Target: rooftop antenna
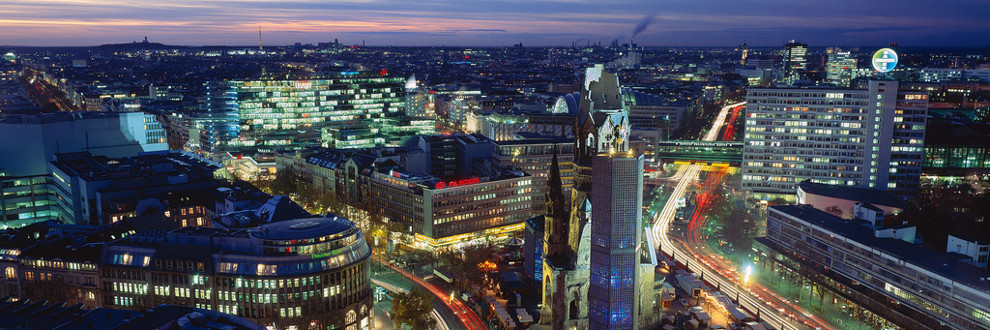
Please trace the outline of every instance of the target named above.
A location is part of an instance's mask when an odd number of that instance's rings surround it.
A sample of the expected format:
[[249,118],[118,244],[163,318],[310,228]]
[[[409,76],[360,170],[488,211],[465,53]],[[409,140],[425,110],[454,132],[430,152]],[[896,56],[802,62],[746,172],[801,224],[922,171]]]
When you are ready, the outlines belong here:
[[259,50],[263,50],[263,46],[261,34],[261,28],[259,24],[258,28],[259,40]]

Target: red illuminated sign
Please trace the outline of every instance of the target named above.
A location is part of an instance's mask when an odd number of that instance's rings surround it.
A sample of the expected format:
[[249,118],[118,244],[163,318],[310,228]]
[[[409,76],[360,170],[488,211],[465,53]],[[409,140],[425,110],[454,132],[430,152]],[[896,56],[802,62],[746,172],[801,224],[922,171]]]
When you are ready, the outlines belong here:
[[294,85],[296,89],[297,88],[304,89],[308,89],[312,87],[312,82],[308,80],[299,80],[301,81],[296,81]]
[[380,72],[380,75],[387,75],[387,73],[388,73],[386,69],[382,69]]
[[447,187],[451,187],[467,185],[475,184],[480,183],[480,178],[469,178],[467,179],[456,180],[445,182],[442,181],[435,184],[435,189],[443,189]]

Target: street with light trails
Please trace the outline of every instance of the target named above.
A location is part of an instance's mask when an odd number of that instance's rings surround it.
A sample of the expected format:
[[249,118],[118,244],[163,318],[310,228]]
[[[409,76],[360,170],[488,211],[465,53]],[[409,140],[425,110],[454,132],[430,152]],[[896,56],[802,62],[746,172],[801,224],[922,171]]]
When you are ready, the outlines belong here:
[[[663,208],[653,219],[653,233],[659,245],[659,250],[675,260],[684,264],[714,286],[731,297],[738,297],[739,305],[774,325],[784,329],[816,328],[831,329],[835,328],[801,307],[790,302],[773,292],[756,283],[744,283],[744,278],[731,261],[714,253],[706,244],[703,230],[705,223],[704,209],[709,203],[711,190],[725,178],[725,169],[717,169],[711,172],[700,186],[698,209],[691,218],[683,240],[672,238],[668,233],[677,208],[677,202],[695,182],[703,169],[703,165],[684,165],[671,177],[676,179],[676,185]],[[732,125],[746,103],[737,103],[723,107],[703,139],[704,141],[731,138],[735,129]],[[719,134],[726,125],[725,133]]]

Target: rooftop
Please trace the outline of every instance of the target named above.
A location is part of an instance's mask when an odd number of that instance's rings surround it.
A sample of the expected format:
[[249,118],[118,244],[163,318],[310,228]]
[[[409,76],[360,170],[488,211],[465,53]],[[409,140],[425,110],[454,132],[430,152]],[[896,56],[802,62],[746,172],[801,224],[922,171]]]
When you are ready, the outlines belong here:
[[160,328],[211,329],[233,330],[238,329],[262,329],[262,326],[243,318],[214,311],[190,307],[163,304],[146,311],[128,311],[115,309],[99,308],[85,311],[80,304],[68,306],[63,302],[50,303],[46,301],[16,300],[10,297],[2,297],[0,301],[0,328],[9,329],[21,328],[26,329],[152,329]]
[[126,114],[144,114],[140,112],[108,112],[86,111],[81,111],[77,112],[61,112],[8,116],[0,119],[0,124],[22,124],[37,125],[80,120],[101,119],[105,119],[118,118]]
[[968,257],[959,254],[935,252],[926,248],[897,239],[889,238],[876,238],[871,228],[867,227],[866,222],[859,220],[846,220],[807,205],[782,205],[770,207],[771,211],[785,214],[832,232],[845,238],[876,249],[944,277],[985,292],[990,292],[990,283],[982,279],[990,277],[990,272],[962,261]]
[[252,230],[251,235],[260,239],[283,240],[287,240],[308,239],[328,236],[340,233],[356,228],[353,222],[345,218],[332,214],[327,214],[327,217],[297,219],[295,220],[282,221],[260,226]]
[[71,175],[77,175],[87,181],[141,179],[142,184],[147,186],[149,177],[169,177],[159,184],[173,184],[212,179],[212,173],[219,168],[217,164],[211,163],[189,153],[178,151],[163,151],[146,153],[135,157],[115,158],[110,158],[102,156],[93,156],[87,152],[67,153],[57,154],[53,165]]
[[856,187],[840,185],[832,185],[812,182],[807,180],[799,183],[798,187],[806,193],[847,200],[862,202],[876,205],[894,207],[902,209],[906,208],[907,202],[902,198],[885,191]]

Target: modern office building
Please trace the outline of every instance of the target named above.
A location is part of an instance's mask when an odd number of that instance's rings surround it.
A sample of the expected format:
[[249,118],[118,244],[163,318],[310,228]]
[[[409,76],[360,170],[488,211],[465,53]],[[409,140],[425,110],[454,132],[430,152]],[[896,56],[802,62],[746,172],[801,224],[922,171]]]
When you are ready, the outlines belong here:
[[85,225],[97,225],[115,222],[147,213],[163,213],[167,217],[176,219],[181,226],[205,226],[209,219],[205,217],[204,204],[213,204],[205,202],[220,185],[217,174],[222,168],[218,165],[188,153],[176,151],[164,151],[134,157],[112,158],[84,153],[58,154],[56,160],[50,163],[60,219],[64,222]]
[[[401,114],[400,110],[404,107],[405,79],[376,72],[342,72],[308,79],[266,80],[234,80],[210,82],[207,87],[208,91],[197,125],[200,149],[211,154],[234,152],[252,155],[261,152],[271,153],[280,148],[297,149],[312,145],[326,144],[334,147],[338,142],[347,146],[354,140],[370,139],[375,145],[384,145],[386,139],[381,134],[383,119]],[[348,131],[344,128],[360,127],[358,131]],[[332,128],[340,128],[344,131],[324,131]]]
[[674,102],[665,100],[658,96],[631,89],[625,88],[622,92],[625,107],[628,111],[630,126],[630,138],[637,140],[642,140],[646,145],[646,149],[638,151],[645,155],[648,160],[653,160],[658,146],[661,141],[670,140],[671,134],[681,126],[685,117],[694,110],[694,102],[683,100]]
[[325,217],[307,218],[277,222],[241,230],[188,227],[166,232],[152,232],[130,235],[107,246],[100,263],[104,305],[119,308],[145,309],[164,303],[176,304],[212,310],[256,320],[260,323],[281,328],[298,327],[371,329],[372,312],[369,267],[370,248],[357,227],[349,220],[330,214]]
[[807,89],[793,88],[749,89],[747,97],[742,173],[742,188],[757,198],[769,199],[780,197],[793,199],[797,183],[805,180],[891,191],[905,196],[918,192],[922,160],[928,102],[928,95],[923,92],[898,91],[898,81],[873,81],[869,82],[867,89]]
[[940,68],[923,68],[918,71],[918,79],[923,82],[937,83],[955,81],[961,81],[965,80],[972,81],[990,82],[990,69],[962,69]]
[[595,156],[593,164],[591,203],[592,218],[591,225],[590,284],[588,295],[590,305],[589,314],[589,324],[591,329],[641,329],[639,302],[641,276],[639,266],[643,249],[652,250],[650,246],[643,247],[642,195],[643,189],[643,156],[617,149],[614,153],[605,153]]
[[545,217],[542,214],[535,217],[528,219],[525,224],[524,245],[524,266],[525,274],[532,282],[540,282],[543,278],[542,273],[543,269],[545,221]]
[[960,178],[968,176],[975,176],[979,177],[990,174],[990,125],[975,123],[962,123],[941,122],[937,123],[929,123],[926,133],[922,169],[924,175],[945,178]]
[[830,83],[837,86],[848,87],[852,79],[856,78],[853,74],[857,68],[857,58],[848,51],[836,51],[831,53],[827,54],[826,73],[826,77],[829,82]]
[[0,119],[0,155],[11,155],[0,159],[0,227],[19,227],[46,220],[66,220],[58,211],[56,206],[58,202],[54,180],[48,168],[48,162],[58,153],[87,151],[94,155],[113,157],[135,156],[140,153],[167,150],[164,131],[154,116],[139,112],[73,112],[10,116]]
[[565,200],[569,201],[570,191],[573,186],[573,168],[574,144],[573,139],[538,135],[534,134],[519,133],[516,140],[496,141],[495,159],[501,167],[520,169],[524,172],[530,174],[533,178],[534,200],[533,211],[542,212],[545,208],[545,199],[538,196],[545,196],[548,192],[548,180],[550,180],[551,169],[554,157],[559,161],[559,173]]
[[517,133],[531,133],[543,135],[565,137],[573,140],[574,134],[574,114],[563,112],[565,113],[492,113],[488,114],[476,113],[468,117],[469,127],[474,126],[475,130],[469,130],[473,133],[480,133],[496,141],[514,140]]
[[32,115],[10,116],[0,119],[0,155],[17,155],[17,157],[0,157],[0,172],[10,176],[38,175],[47,173],[47,164],[56,153],[64,153],[86,151],[92,154],[110,157],[122,157],[135,156],[140,153],[167,150],[164,131],[154,115],[138,112],[62,112]]
[[445,179],[429,174],[400,170],[387,170],[381,169],[371,173],[369,188],[370,212],[380,214],[389,221],[395,221],[407,226],[409,234],[413,234],[419,247],[431,248],[449,245],[483,237],[499,238],[523,230],[525,221],[535,213],[532,209],[534,196],[532,177],[520,171],[500,171],[483,176],[474,175],[456,179]]
[[409,137],[401,146],[409,151],[406,156],[405,169],[413,172],[429,174],[444,179],[458,179],[477,174],[491,167],[496,148],[495,142],[481,134],[457,134],[453,135],[424,135]]
[[757,239],[776,253],[828,277],[852,293],[857,303],[905,328],[936,328],[985,329],[990,327],[990,285],[986,280],[990,275],[985,269],[967,263],[967,257],[961,254],[936,252],[917,245],[914,227],[904,225],[882,211],[862,203],[855,219],[846,220],[806,205],[773,206],[769,209],[767,221],[767,237]]
[[808,48],[807,44],[798,42],[793,40],[784,45],[784,49],[782,53],[783,57],[783,77],[785,82],[792,82],[801,78],[801,76],[807,68],[807,54]]

